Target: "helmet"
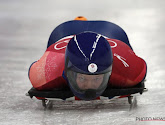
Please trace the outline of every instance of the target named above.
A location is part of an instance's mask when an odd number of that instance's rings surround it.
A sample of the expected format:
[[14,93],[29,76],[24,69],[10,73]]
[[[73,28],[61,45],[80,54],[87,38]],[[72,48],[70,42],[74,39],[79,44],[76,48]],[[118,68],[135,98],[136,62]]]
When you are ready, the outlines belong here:
[[92,32],[87,31],[89,32],[83,32],[79,34],[74,36],[69,42],[66,49],[65,56],[65,74],[67,78],[70,87],[74,95],[81,99],[86,100],[90,100],[95,99],[103,93],[107,86],[112,70],[112,66],[113,58],[111,48],[108,42],[102,35]]

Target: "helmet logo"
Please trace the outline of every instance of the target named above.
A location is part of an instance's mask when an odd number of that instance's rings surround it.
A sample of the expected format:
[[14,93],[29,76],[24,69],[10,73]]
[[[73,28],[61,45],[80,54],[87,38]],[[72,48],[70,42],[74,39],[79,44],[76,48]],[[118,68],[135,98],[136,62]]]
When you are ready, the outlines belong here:
[[88,71],[92,73],[96,72],[98,68],[96,64],[94,63],[92,63],[88,65]]

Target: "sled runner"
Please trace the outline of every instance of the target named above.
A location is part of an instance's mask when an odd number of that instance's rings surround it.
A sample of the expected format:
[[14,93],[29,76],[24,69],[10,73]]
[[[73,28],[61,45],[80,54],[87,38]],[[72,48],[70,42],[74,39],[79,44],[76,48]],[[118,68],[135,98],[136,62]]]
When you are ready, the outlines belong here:
[[[47,105],[51,103],[54,100],[62,100],[60,101],[65,100],[65,101],[72,100],[80,100],[75,98],[77,97],[74,97],[73,93],[72,92],[69,88],[61,90],[59,90],[55,89],[57,90],[45,91],[46,90],[42,91],[36,90],[36,89],[32,87],[28,92],[26,95],[31,97],[29,98],[33,98],[34,96],[38,99],[42,101],[42,103],[43,107],[47,107]],[[137,85],[133,87],[129,88],[121,88],[123,89],[115,88],[107,88],[101,96],[104,98],[97,98],[100,99],[111,99],[117,97],[117,98],[121,98],[128,97],[128,103],[131,104],[133,103],[134,98],[134,94],[144,94],[142,93],[148,91],[147,88],[144,87],[144,82],[142,82]]]

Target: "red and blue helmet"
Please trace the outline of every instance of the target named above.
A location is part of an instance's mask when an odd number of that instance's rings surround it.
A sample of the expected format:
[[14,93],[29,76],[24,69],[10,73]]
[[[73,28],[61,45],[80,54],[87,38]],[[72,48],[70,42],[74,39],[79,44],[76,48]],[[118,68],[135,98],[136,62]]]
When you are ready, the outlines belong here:
[[74,95],[84,100],[91,100],[96,98],[102,94],[106,88],[112,71],[113,56],[112,53],[111,48],[107,40],[100,34],[92,32],[87,31],[76,35],[70,40],[67,46],[65,54],[65,74],[67,78],[70,87]]

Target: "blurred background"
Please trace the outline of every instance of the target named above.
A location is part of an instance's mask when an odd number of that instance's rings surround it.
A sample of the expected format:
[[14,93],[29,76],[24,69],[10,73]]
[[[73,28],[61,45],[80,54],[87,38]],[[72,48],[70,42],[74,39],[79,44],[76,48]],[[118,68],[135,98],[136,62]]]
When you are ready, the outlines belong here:
[[[164,16],[165,8],[165,0],[93,0],[15,0],[0,0],[0,96],[0,125],[14,125],[12,124],[20,125],[54,125],[52,124],[68,125],[81,124],[79,125],[89,124],[108,125],[106,124],[122,125],[129,124],[127,125],[140,124],[164,124],[165,122],[161,121],[150,121],[142,122],[136,121],[136,117],[165,117],[164,108],[165,101],[164,97],[165,93],[165,67],[164,63],[165,61],[164,57],[165,49],[164,37],[165,31],[165,14]],[[72,109],[68,108],[68,106],[60,108],[54,108],[51,110],[44,110],[41,105],[41,102],[37,100],[32,100],[24,95],[32,87],[28,77],[28,69],[31,63],[39,59],[44,53],[46,49],[49,36],[54,28],[65,21],[72,20],[78,16],[84,16],[89,20],[103,20],[112,22],[118,25],[124,29],[136,54],[144,59],[147,62],[148,68],[146,87],[150,90],[141,96],[137,97],[138,105],[133,111],[129,111],[129,106],[126,101],[119,101],[109,102],[103,105],[91,108],[83,106],[83,109],[76,108]]]

